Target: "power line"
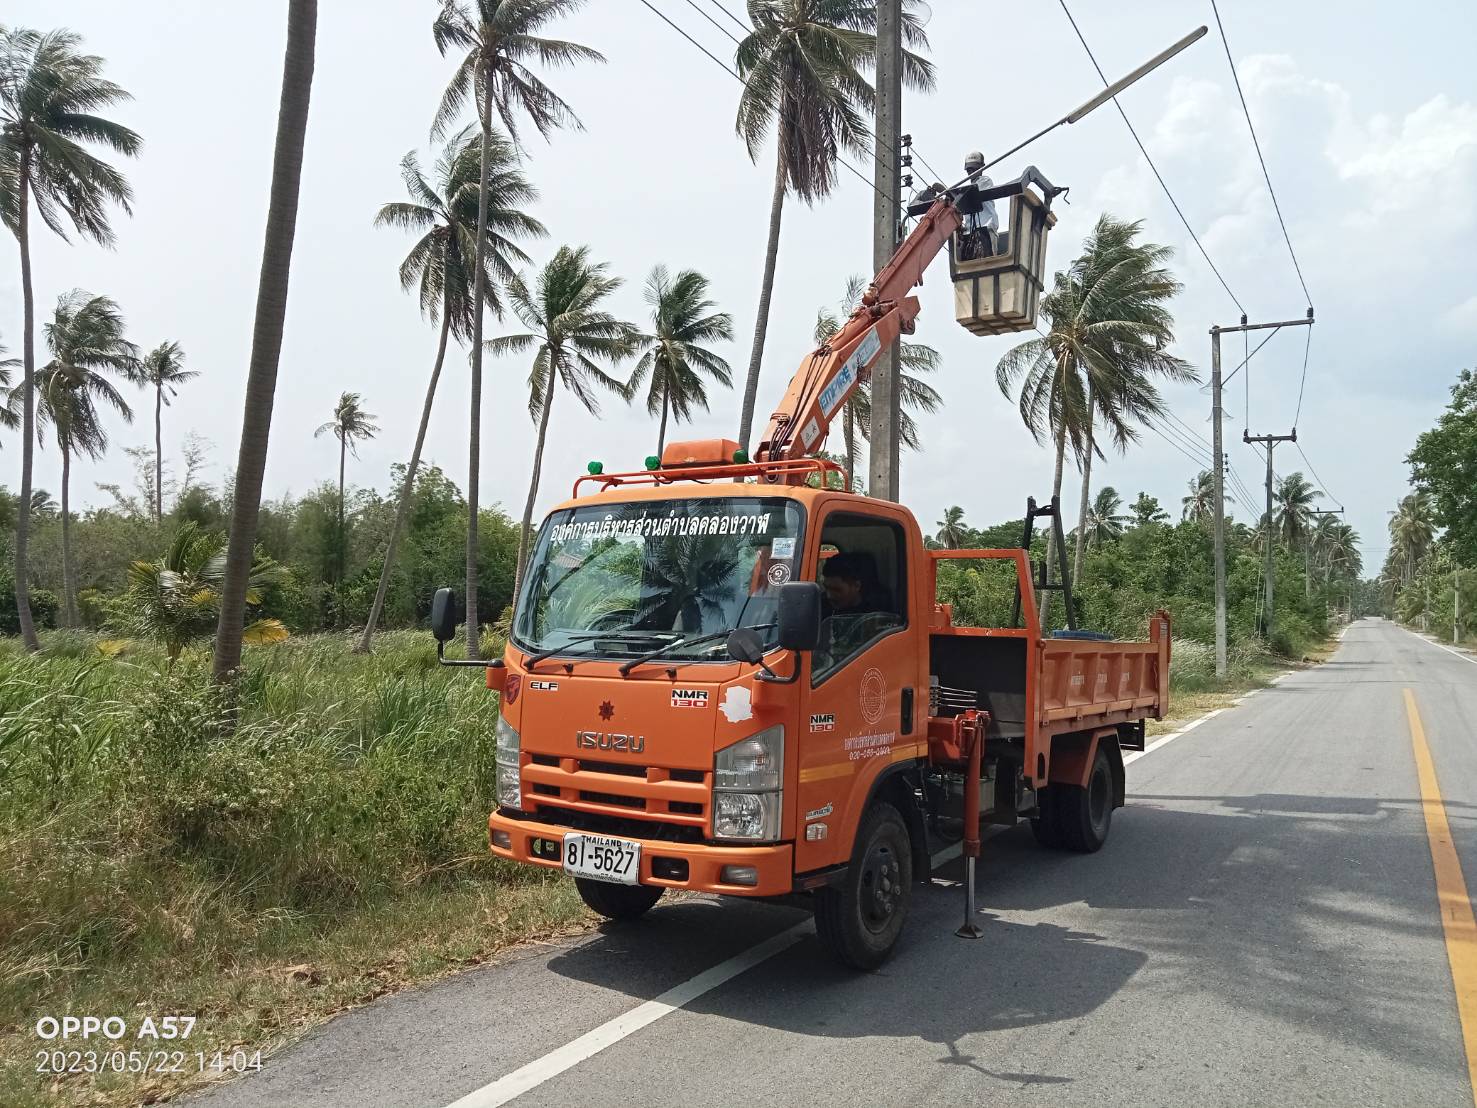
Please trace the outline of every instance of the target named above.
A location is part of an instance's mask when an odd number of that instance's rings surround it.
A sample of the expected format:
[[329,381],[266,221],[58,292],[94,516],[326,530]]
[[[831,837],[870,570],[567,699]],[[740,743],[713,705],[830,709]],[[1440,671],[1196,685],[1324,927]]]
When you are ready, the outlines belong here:
[[[1274,337],[1279,333],[1281,328],[1273,328],[1251,353],[1245,355],[1243,361],[1224,378],[1222,382],[1223,386],[1228,383],[1241,369],[1247,366],[1252,358]],[[1246,332],[1243,332],[1245,342],[1250,340],[1245,338]]]
[[[726,72],[741,84],[747,84],[739,73],[712,53],[677,24],[647,0],[639,0],[639,2]],[[838,154],[837,163],[845,168],[870,188],[895,206],[900,206],[897,198],[886,193],[847,160]],[[779,108],[783,120],[794,127],[796,121]]]
[[752,33],[753,28],[733,14],[734,13],[718,0],[708,0],[711,3],[725,14],[738,26],[747,34]]
[[[1121,104],[1115,95],[1114,104],[1143,156],[1182,223],[1207,264],[1239,311],[1244,315],[1246,311],[1212,260],[1176,201],[1133,126]],[[1062,9],[1105,87],[1110,84],[1066,4],[1065,0],[1059,0]]]
[[1293,423],[1294,429],[1297,425],[1303,399],[1313,327],[1306,327],[1307,334],[1305,344],[1305,350],[1299,388],[1298,399]]
[[1317,481],[1321,487],[1323,494],[1327,496],[1337,504],[1341,510],[1345,508],[1344,504],[1330,492],[1308,459],[1300,444],[1296,442],[1294,442],[1302,459],[1307,466],[1315,481]]
[[1254,146],[1290,256],[1307,301],[1308,306],[1312,308],[1312,300],[1295,253],[1266,164],[1239,79],[1216,1],[1210,1],[1236,89],[1248,126]]
[[732,34],[724,25],[720,23],[704,9],[699,7],[694,0],[686,0],[689,6],[737,45],[741,45],[741,40]]
[[680,35],[736,80],[743,81],[741,76],[689,34],[681,27],[647,0],[638,0],[646,7]]
[[1162,437],[1166,437],[1183,446],[1202,466],[1208,468],[1212,466],[1211,453],[1208,447],[1196,443],[1182,432],[1168,423],[1155,424],[1150,420],[1145,420],[1145,424],[1160,433]]

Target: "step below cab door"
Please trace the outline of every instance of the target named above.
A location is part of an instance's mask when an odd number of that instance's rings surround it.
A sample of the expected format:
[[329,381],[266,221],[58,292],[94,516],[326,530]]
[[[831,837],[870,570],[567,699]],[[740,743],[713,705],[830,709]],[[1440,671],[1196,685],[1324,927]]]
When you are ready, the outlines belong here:
[[913,523],[903,510],[883,504],[861,506],[849,499],[822,509],[816,577],[826,591],[820,641],[804,673],[798,741],[797,873],[849,861],[852,840],[870,790],[880,772],[926,747],[926,657],[920,657],[915,630],[925,621],[909,581],[923,568],[909,564]]

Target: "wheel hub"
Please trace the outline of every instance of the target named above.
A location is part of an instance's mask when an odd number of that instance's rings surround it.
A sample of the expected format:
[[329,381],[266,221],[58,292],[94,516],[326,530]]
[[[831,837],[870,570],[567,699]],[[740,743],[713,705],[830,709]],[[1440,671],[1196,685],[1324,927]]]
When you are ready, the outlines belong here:
[[880,930],[886,926],[896,909],[901,895],[901,871],[893,851],[885,845],[879,845],[869,852],[861,877],[861,905],[865,921],[871,930]]

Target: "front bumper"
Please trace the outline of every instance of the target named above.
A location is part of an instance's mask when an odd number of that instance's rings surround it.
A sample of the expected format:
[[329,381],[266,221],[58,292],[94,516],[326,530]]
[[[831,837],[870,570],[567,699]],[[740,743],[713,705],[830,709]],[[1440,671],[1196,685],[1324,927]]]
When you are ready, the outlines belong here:
[[[640,884],[743,896],[778,896],[793,891],[793,846],[787,843],[749,846],[723,846],[675,842],[621,834],[617,836],[641,844]],[[562,869],[562,840],[570,828],[533,819],[510,818],[495,810],[488,820],[490,850],[495,856],[551,868]],[[756,885],[737,885],[720,880],[724,866],[752,866],[758,876]],[[492,845],[493,831],[508,834],[511,847]]]

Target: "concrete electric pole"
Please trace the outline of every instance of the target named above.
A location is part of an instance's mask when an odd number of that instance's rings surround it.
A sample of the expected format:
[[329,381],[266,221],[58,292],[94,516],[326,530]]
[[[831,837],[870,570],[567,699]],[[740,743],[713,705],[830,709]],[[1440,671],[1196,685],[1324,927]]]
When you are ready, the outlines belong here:
[[1273,627],[1276,536],[1274,532],[1273,513],[1274,486],[1273,452],[1276,444],[1283,442],[1296,442],[1296,429],[1291,434],[1282,436],[1273,435],[1251,436],[1248,431],[1243,430],[1243,441],[1247,443],[1265,443],[1267,460],[1265,485],[1266,489],[1266,507],[1264,541],[1266,547],[1265,568],[1265,602],[1262,633],[1264,639],[1270,640]]
[[[1310,307],[1305,319],[1253,325],[1247,324],[1247,317],[1242,315],[1239,326],[1226,327],[1214,326],[1210,329],[1212,348],[1211,376],[1213,435],[1213,498],[1216,674],[1219,679],[1227,676],[1227,612],[1225,570],[1224,476],[1226,457],[1223,448],[1223,421],[1221,359],[1221,334],[1270,329],[1274,331],[1287,326],[1312,326],[1314,313]],[[1246,367],[1249,356],[1231,374],[1227,381]]]
[[[897,249],[901,199],[900,161],[902,65],[901,0],[879,0],[877,7],[876,109],[874,175],[874,273],[888,264]],[[900,385],[899,343],[896,339],[872,371],[872,423],[870,443],[868,491],[871,496],[892,501],[899,500],[899,455]]]

